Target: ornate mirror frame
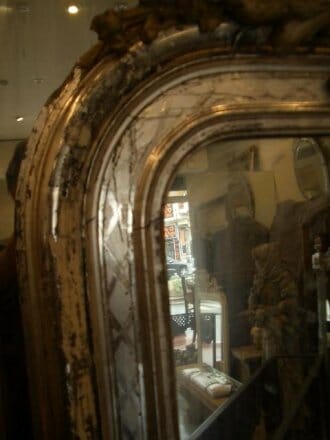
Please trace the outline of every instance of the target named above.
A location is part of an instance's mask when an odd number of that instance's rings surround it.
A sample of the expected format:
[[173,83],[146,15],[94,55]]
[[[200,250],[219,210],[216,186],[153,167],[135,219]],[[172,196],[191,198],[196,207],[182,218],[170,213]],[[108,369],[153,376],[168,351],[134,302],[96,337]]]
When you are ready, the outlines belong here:
[[163,222],[162,215],[166,192],[177,167],[190,151],[215,140],[279,136],[313,136],[330,133],[330,106],[326,84],[330,74],[329,51],[325,48],[308,55],[298,51],[281,58],[268,48],[262,55],[249,48],[234,54],[228,44],[228,27],[221,27],[214,33],[201,35],[196,27],[167,31],[148,46],[138,42],[124,56],[107,56],[87,72],[78,66],[63,87],[43,108],[29,140],[28,152],[20,178],[17,205],[18,256],[22,291],[22,301],[37,438],[178,439],[175,385],[169,322],[169,308],[164,267]]

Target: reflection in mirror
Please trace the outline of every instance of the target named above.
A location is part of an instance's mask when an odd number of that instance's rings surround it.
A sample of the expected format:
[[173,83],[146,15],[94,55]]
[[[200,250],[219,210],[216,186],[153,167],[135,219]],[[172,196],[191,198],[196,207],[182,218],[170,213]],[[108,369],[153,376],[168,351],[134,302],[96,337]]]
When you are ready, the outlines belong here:
[[[309,259],[314,235],[328,233],[330,222],[330,203],[327,195],[328,183],[323,179],[321,189],[306,200],[301,190],[303,183],[311,177],[305,173],[306,159],[317,175],[325,176],[326,162],[317,153],[306,153],[306,147],[293,138],[265,138],[213,143],[191,154],[180,166],[168,193],[164,213],[164,226],[166,261],[174,357],[177,376],[179,416],[181,438],[187,438],[213,412],[234,396],[242,384],[247,382],[262,364],[274,356],[291,356],[301,354],[301,340],[304,339],[304,352],[315,352],[317,336],[317,322],[314,280],[302,263]],[[283,406],[287,405],[301,383],[301,371],[299,365],[295,365],[295,380],[288,380],[287,366],[280,364],[279,374],[284,381]],[[324,137],[321,142],[325,150],[330,151],[330,140]],[[306,314],[313,319],[303,321]]]
[[329,188],[329,181],[328,170],[326,162],[320,147],[314,139],[310,138],[302,138],[298,140],[295,152],[295,167],[298,184],[302,192],[306,199],[311,199],[319,196],[327,192]]

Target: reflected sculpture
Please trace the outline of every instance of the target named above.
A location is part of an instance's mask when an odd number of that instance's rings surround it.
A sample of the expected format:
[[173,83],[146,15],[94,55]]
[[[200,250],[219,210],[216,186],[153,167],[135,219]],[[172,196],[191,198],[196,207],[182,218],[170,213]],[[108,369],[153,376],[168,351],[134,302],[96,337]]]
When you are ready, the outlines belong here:
[[263,355],[265,361],[276,355],[296,355],[300,352],[299,341],[299,329],[300,323],[298,301],[298,289],[292,276],[281,261],[278,244],[273,242],[272,243],[264,244],[255,248],[252,253],[256,267],[256,271],[253,284],[249,298],[249,308],[250,318],[253,325],[252,330],[252,335],[257,337],[257,344],[260,344],[259,336],[261,336],[261,344]]

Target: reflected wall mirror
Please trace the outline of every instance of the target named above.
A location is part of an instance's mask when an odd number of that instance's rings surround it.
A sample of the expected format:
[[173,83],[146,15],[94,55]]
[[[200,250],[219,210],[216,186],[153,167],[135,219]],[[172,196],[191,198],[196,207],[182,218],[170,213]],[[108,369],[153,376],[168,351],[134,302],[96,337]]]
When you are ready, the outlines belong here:
[[228,183],[228,188],[226,197],[227,215],[228,218],[243,217],[254,217],[254,201],[250,186],[248,182],[243,175],[235,177],[232,181]]
[[327,162],[320,147],[314,138],[303,138],[298,140],[295,149],[295,165],[297,180],[300,188],[305,198],[310,199],[315,198],[329,191],[329,174]]
[[[25,332],[29,345],[29,371],[33,399],[36,439],[191,439],[204,432],[231,407],[240,423],[229,423],[232,438],[240,438],[244,430],[252,435],[260,426],[258,400],[245,398],[252,374],[278,354],[301,354],[295,336],[289,347],[283,343],[286,333],[300,325],[294,310],[306,306],[306,298],[295,284],[303,277],[301,259],[306,249],[299,236],[301,218],[305,218],[311,238],[317,225],[327,226],[327,218],[317,222],[307,213],[328,212],[327,180],[314,184],[304,187],[305,159],[325,169],[317,148],[306,158],[301,139],[320,139],[326,151],[330,145],[330,123],[329,98],[326,86],[330,70],[328,49],[321,45],[315,54],[297,50],[281,58],[266,45],[260,55],[248,44],[233,55],[231,43],[236,27],[230,23],[221,23],[213,32],[201,33],[197,26],[170,27],[151,42],[134,41],[129,51],[116,51],[109,42],[81,59],[66,82],[42,110],[30,139],[19,183],[17,211],[18,250]],[[315,348],[315,317],[303,353],[308,353]],[[282,314],[291,318],[289,327],[283,326],[280,341],[274,336]],[[272,316],[269,304],[280,308]],[[282,425],[279,417],[269,429]],[[286,411],[286,400],[276,406]],[[313,300],[307,304],[315,313]]]

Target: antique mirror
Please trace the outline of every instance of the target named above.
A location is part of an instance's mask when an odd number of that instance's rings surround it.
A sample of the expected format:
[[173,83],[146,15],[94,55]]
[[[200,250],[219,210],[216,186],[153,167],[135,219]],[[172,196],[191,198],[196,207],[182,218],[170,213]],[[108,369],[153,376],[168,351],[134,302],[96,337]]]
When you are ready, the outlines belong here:
[[[320,139],[325,149],[330,147],[330,116],[328,82],[330,67],[327,38],[311,42],[312,35],[303,35],[294,41],[278,34],[277,47],[269,37],[273,24],[239,37],[239,25],[217,13],[217,3],[211,2],[202,10],[200,23],[175,16],[168,26],[152,27],[154,16],[148,9],[138,7],[119,16],[126,30],[125,39],[108,29],[116,12],[101,15],[93,24],[101,42],[81,58],[63,85],[44,106],[31,134],[19,184],[17,208],[18,253],[25,332],[29,350],[28,357],[36,439],[191,439],[215,417],[220,417],[224,408],[231,408],[249,385],[252,375],[274,355],[307,353],[307,348],[299,348],[296,343],[273,352],[272,333],[261,330],[268,304],[264,297],[290,299],[279,308],[288,306],[290,323],[298,325],[297,317],[289,306],[300,302],[303,296],[294,283],[302,277],[300,227],[292,213],[302,209],[309,213],[309,201],[327,206],[328,180],[322,178],[322,191],[310,201],[300,176],[307,160],[324,171],[325,167],[317,148],[306,158],[304,139]],[[251,398],[237,413],[245,423],[229,423],[238,439],[242,425],[253,435],[260,419],[249,416],[256,400]],[[263,291],[264,285],[284,275],[282,287]],[[292,230],[296,232],[293,249],[286,244]]]

